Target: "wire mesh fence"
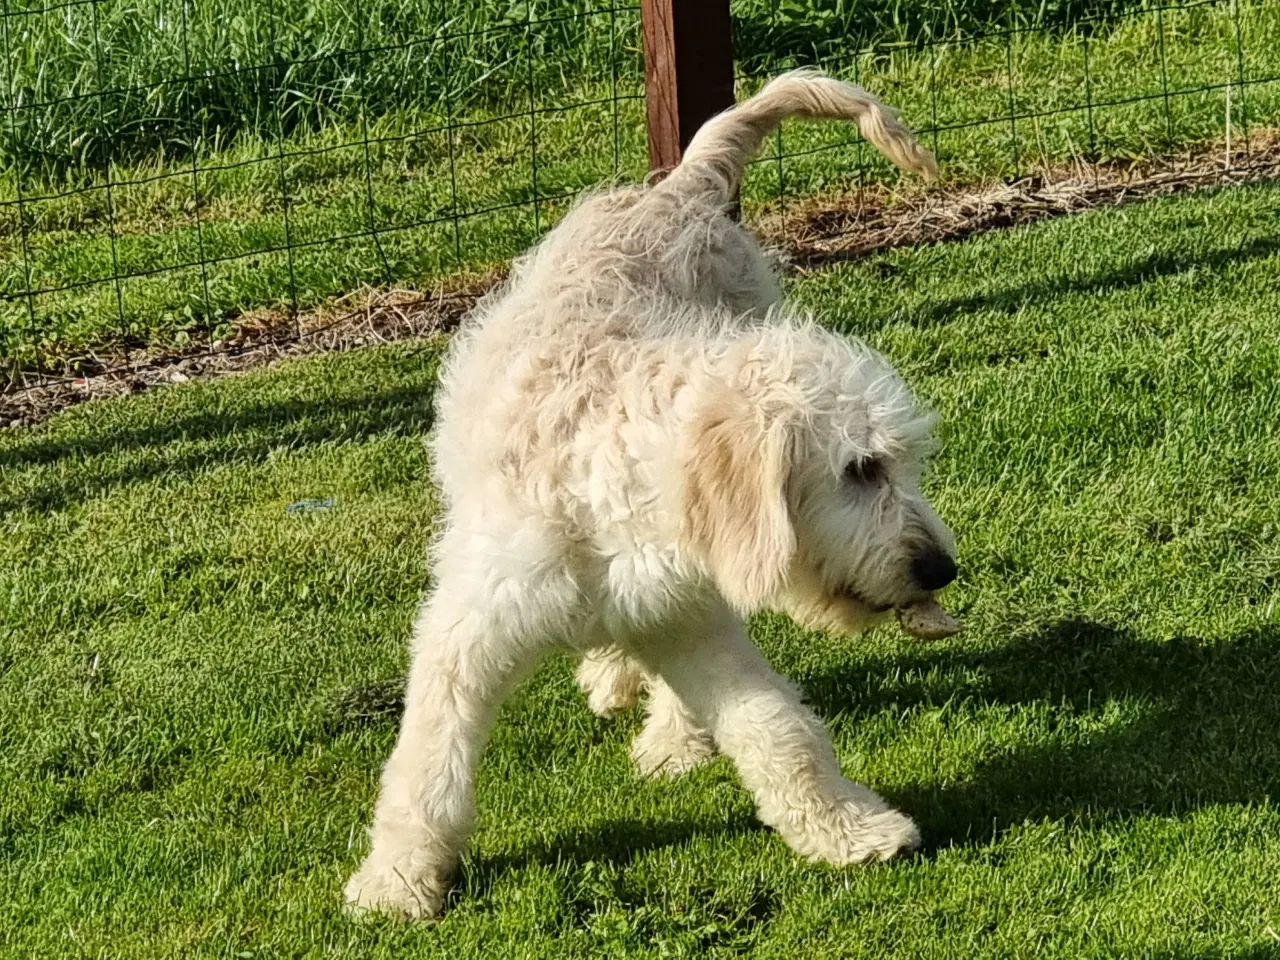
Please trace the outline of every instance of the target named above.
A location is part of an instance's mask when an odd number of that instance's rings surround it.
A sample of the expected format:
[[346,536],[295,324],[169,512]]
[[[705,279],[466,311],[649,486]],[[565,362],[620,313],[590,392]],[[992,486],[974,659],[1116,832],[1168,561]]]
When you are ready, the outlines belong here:
[[365,285],[424,284],[501,259],[530,242],[580,188],[622,174],[643,175],[643,113],[638,8],[565,2],[540,10],[531,5],[427,3],[397,7],[382,0],[353,0],[329,7],[282,0],[149,0],[78,0],[51,7],[20,8],[4,0],[6,130],[0,140],[0,233],[7,248],[0,287],[0,351],[29,367],[56,369],[75,348],[209,337],[254,310],[275,325],[325,298]]
[[[331,0],[76,0],[50,5],[0,0],[5,60],[0,138],[0,349],[14,381],[73,372],[95,352],[218,341],[234,326],[254,325],[296,337],[299,316],[327,299],[365,286],[431,288],[509,258],[553,223],[578,191],[604,180],[641,177],[646,169],[640,7],[578,0]],[[739,0],[732,7],[740,95],[788,67],[813,63],[867,86],[898,106],[956,181],[1014,177],[1068,162],[1125,160],[1221,139],[1235,157],[1280,116],[1280,0],[1188,0],[1176,3],[874,0]],[[748,209],[885,182],[891,172],[847,127],[789,124],[753,168],[743,193]]]
[[[1247,158],[1257,133],[1265,132],[1280,116],[1280,3],[1270,0],[1180,0],[1170,3],[1004,4],[984,23],[966,19],[960,9],[946,4],[932,9],[932,16],[897,23],[897,36],[850,44],[847,37],[859,35],[843,13],[810,33],[781,0],[735,21],[738,28],[754,26],[761,34],[739,44],[738,51],[758,46],[762,53],[738,57],[738,90],[750,90],[778,71],[812,62],[878,92],[903,111],[923,140],[935,150],[949,180],[963,182],[992,178],[1013,179],[1070,165],[1120,163],[1172,154],[1191,146],[1221,145],[1224,165]],[[889,169],[848,128],[795,125],[781,132],[758,161],[745,193],[756,202],[786,200],[883,180]]]

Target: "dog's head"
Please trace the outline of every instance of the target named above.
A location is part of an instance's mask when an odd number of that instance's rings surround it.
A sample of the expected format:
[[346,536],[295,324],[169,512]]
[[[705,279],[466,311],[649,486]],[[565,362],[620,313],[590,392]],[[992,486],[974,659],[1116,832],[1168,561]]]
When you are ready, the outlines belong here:
[[783,325],[746,336],[728,348],[717,365],[716,385],[701,398],[684,434],[681,455],[682,509],[685,542],[702,558],[725,598],[743,613],[769,607],[780,608],[808,626],[855,633],[888,610],[917,603],[951,582],[956,574],[953,536],[920,492],[919,480],[931,446],[932,417],[921,413],[905,384],[885,361],[865,347],[818,328]]

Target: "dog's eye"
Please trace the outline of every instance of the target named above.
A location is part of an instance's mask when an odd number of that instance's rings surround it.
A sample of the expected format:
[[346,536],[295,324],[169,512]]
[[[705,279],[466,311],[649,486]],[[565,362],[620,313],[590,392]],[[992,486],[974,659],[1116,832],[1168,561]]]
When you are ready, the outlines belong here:
[[851,460],[845,467],[844,476],[847,481],[861,485],[872,485],[878,483],[884,479],[885,471],[883,464],[878,460],[872,458]]

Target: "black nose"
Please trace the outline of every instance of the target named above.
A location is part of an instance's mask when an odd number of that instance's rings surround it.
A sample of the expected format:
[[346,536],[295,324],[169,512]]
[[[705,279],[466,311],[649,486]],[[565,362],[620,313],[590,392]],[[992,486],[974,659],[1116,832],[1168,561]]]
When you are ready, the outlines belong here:
[[957,570],[954,560],[948,555],[940,551],[931,551],[915,556],[911,563],[910,575],[914,583],[922,589],[932,591],[941,589],[954,581],[957,575]]

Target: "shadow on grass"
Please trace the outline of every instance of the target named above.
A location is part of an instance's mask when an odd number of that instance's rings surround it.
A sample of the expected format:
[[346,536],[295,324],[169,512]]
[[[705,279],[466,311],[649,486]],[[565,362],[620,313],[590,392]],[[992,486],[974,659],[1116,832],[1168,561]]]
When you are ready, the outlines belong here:
[[626,868],[636,859],[648,853],[673,848],[695,838],[728,837],[763,828],[750,816],[727,821],[708,810],[706,819],[670,821],[605,820],[500,856],[468,858],[450,900],[493,897],[505,875],[535,863],[550,867],[572,864],[571,876],[557,911],[559,921],[579,930],[589,929],[620,910],[628,916],[628,939],[644,944],[675,938],[700,951],[722,948],[736,951],[750,946],[775,918],[783,906],[783,895],[766,878],[757,876],[729,890],[709,878],[677,893],[676,898],[697,908],[686,910],[672,907],[672,891],[631,876]]
[[[1076,619],[1059,622],[993,651],[933,650],[929,649],[801,678],[808,701],[822,714],[830,715],[854,705],[860,713],[971,701],[981,705],[1047,705],[1064,718],[1099,717],[1114,707],[1131,706],[1141,718],[1133,723],[1099,725],[1096,734],[1048,735],[1035,745],[1014,747],[980,765],[955,785],[909,787],[894,792],[890,799],[920,822],[927,851],[956,844],[985,844],[1013,825],[1042,818],[1125,817],[1141,814],[1176,814],[1214,803],[1273,803],[1280,794],[1280,703],[1272,682],[1280,673],[1280,625],[1216,643],[1185,637],[1162,643],[1140,638],[1127,629]],[[752,819],[726,824],[709,813],[706,821],[656,823],[612,822],[555,837],[523,851],[473,863],[467,885],[490,883],[502,871],[527,864],[606,859],[624,865],[643,852],[680,843],[696,836],[737,833],[760,828]],[[402,685],[390,681],[360,697],[363,722],[395,723]],[[903,678],[897,686],[883,688],[885,674]]]
[[[892,799],[918,819],[930,847],[987,841],[1013,824],[1044,817],[1127,816],[1142,813],[1174,814],[1213,803],[1270,803],[1280,796],[1280,700],[1272,683],[1280,671],[1280,625],[1217,643],[1182,637],[1165,643],[1141,639],[1126,629],[1083,620],[1065,620],[997,650],[928,652],[804,679],[802,684],[817,710],[828,714],[854,703],[860,710],[954,703],[970,699],[981,704],[1047,705],[1066,718],[1097,717],[1121,705],[1135,710],[1141,719],[1120,725],[1114,719],[1091,734],[1074,727],[1061,737],[1051,732],[1035,745],[1016,747],[985,761],[956,785],[902,789]],[[908,678],[900,686],[866,695],[890,671]]]
[[925,328],[946,323],[957,315],[966,315],[985,310],[1012,314],[1030,304],[1042,303],[1070,295],[1108,293],[1140,286],[1160,278],[1174,276],[1200,268],[1212,271],[1220,271],[1233,265],[1264,259],[1280,253],[1280,237],[1259,237],[1238,246],[1226,247],[1203,253],[1160,252],[1118,268],[1081,277],[1065,276],[1040,280],[1017,287],[975,296],[952,299],[933,304],[913,316],[909,322],[913,326]]
[[51,510],[156,477],[178,477],[232,462],[248,464],[263,460],[272,450],[290,449],[332,442],[348,442],[382,434],[426,434],[433,421],[433,397],[435,381],[426,384],[337,397],[265,403],[239,408],[210,410],[176,417],[172,420],[71,439],[32,440],[0,455],[0,464],[5,470],[49,466],[65,460],[75,462],[77,469],[59,471],[52,480],[33,483],[30,488],[10,495],[0,486],[0,512],[25,509]]
[[614,867],[622,867],[648,852],[680,845],[695,838],[736,835],[764,828],[752,816],[728,822],[709,809],[705,819],[680,821],[605,820],[585,828],[578,828],[504,855],[471,858],[466,873],[468,886],[483,884],[512,869],[535,863],[550,866],[567,862],[582,863],[606,859]]
[[1280,956],[1280,941],[1273,940],[1269,942],[1262,942],[1236,949],[1231,948],[1206,950],[1199,948],[1191,948],[1170,953],[1162,953],[1155,956],[1155,960],[1277,960]]

